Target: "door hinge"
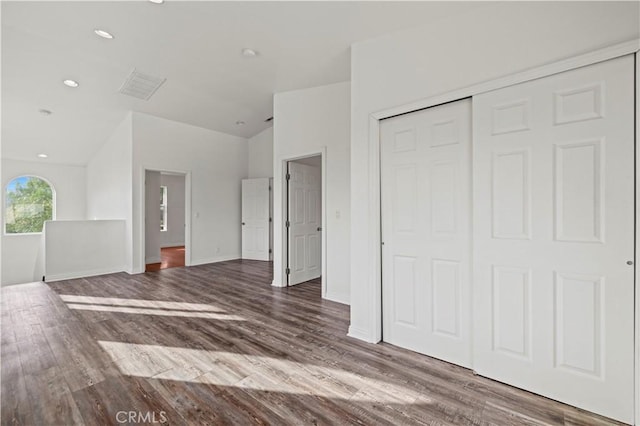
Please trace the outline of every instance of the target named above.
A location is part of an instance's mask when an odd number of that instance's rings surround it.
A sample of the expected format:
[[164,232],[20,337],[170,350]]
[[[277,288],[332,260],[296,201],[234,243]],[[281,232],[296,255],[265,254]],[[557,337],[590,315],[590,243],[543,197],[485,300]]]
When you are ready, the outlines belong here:
[[290,226],[290,222],[288,221],[286,221],[286,227],[289,228]]
[[272,187],[270,186],[268,188],[270,192],[272,189]]
[[270,216],[269,221],[270,222],[272,222],[272,218]]
[[291,176],[288,172],[286,175],[286,179],[287,181],[290,180]]
[[290,268],[286,268],[286,274],[289,275],[290,275]]
[[269,249],[269,253],[272,253],[272,249]]

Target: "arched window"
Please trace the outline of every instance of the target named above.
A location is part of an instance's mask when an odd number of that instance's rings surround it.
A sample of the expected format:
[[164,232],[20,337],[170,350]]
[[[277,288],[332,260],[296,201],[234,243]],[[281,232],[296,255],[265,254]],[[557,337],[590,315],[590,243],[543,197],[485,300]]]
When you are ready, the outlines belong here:
[[37,233],[42,232],[44,221],[55,219],[55,193],[51,184],[44,179],[34,176],[20,176],[10,181],[6,188],[5,195],[5,234],[14,234]]

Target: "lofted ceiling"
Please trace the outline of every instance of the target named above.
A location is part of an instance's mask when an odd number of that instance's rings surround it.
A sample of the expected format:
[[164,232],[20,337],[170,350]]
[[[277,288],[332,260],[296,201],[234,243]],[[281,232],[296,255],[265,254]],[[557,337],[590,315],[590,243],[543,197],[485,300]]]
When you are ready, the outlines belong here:
[[[2,158],[84,165],[106,140],[129,111],[137,111],[243,137],[250,137],[271,125],[263,121],[272,115],[273,93],[350,80],[350,44],[437,20],[480,5],[458,2],[216,2],[167,0],[162,5],[144,1],[122,2],[69,1],[19,2],[2,1],[2,45]],[[167,79],[150,100],[146,101],[119,94],[118,90],[133,68],[142,72]],[[103,29],[116,36],[111,41],[94,35],[94,29]],[[257,57],[243,57],[242,48],[256,49],[259,53]],[[62,80],[75,79],[81,84],[75,89],[64,86]],[[35,158],[38,153],[48,153],[46,161]],[[51,110],[51,115],[40,114],[39,109]]]

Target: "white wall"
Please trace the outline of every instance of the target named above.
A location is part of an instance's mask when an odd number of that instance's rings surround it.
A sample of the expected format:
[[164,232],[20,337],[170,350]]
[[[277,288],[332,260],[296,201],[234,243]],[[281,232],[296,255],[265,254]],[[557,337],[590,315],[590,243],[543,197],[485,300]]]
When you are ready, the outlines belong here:
[[293,161],[296,163],[303,164],[311,166],[320,168],[322,165],[322,159],[320,155],[316,155],[318,156],[308,157],[303,158]]
[[248,178],[254,178],[273,177],[273,128],[271,127],[248,139]]
[[283,212],[283,170],[284,160],[318,153],[326,147],[325,167],[326,199],[326,222],[323,226],[327,241],[326,276],[326,298],[348,304],[350,300],[350,238],[349,150],[350,136],[350,84],[346,82],[308,89],[281,93],[277,93],[274,98],[274,235],[274,286],[286,285],[283,264],[283,243],[284,239]]
[[372,175],[370,165],[377,155],[370,150],[369,129],[369,115],[375,112],[426,98],[522,70],[573,56],[637,37],[639,33],[639,2],[501,2],[452,18],[352,46],[351,187],[351,320],[350,335],[371,341],[379,341],[381,334],[381,321],[379,315],[379,272],[376,268],[376,258],[380,254],[373,247],[378,244],[376,230],[379,219],[373,210],[370,195],[377,185],[377,176]]
[[86,218],[91,220],[98,219],[106,220],[111,219],[125,219],[126,227],[125,256],[125,270],[130,273],[132,272],[132,194],[132,115],[128,114],[111,136],[89,162],[87,166],[87,210]]
[[159,208],[160,204],[160,196],[161,176],[159,171],[145,171],[145,264],[161,263],[161,246],[160,239],[161,213]]
[[52,281],[119,272],[124,271],[125,234],[126,224],[125,220],[82,220],[80,221],[50,221],[45,223],[45,272],[47,281]]
[[[34,162],[30,162],[2,159],[2,168],[3,212],[5,199],[4,193],[6,186],[13,178],[24,175],[38,176],[46,179],[53,185],[56,195],[56,220],[62,220],[85,219],[86,199],[86,189],[85,185],[86,171],[85,166],[72,166],[49,163],[45,160]],[[2,285],[30,282],[34,281],[34,270],[41,240],[41,234],[35,235],[2,235]]]
[[247,140],[242,138],[148,115],[140,113],[133,113],[133,138],[134,142],[133,157],[133,254],[134,272],[144,271],[142,225],[143,169],[179,172],[191,172],[191,206],[185,206],[191,213],[191,265],[240,258],[241,228],[241,179],[247,178]]
[[167,187],[168,202],[167,211],[168,218],[167,223],[167,230],[160,233],[160,247],[173,247],[185,245],[185,176],[179,175],[175,175],[161,174],[160,179],[160,184]]

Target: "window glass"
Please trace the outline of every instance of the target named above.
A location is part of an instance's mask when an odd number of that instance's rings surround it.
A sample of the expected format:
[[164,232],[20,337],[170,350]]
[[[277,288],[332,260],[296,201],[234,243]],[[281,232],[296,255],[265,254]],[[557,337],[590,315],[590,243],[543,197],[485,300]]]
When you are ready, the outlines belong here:
[[161,186],[160,207],[161,214],[160,219],[160,231],[167,231],[167,186]]
[[49,183],[43,179],[32,176],[21,176],[10,181],[6,188],[5,199],[5,234],[41,233],[45,220],[54,220],[54,193],[53,189]]

